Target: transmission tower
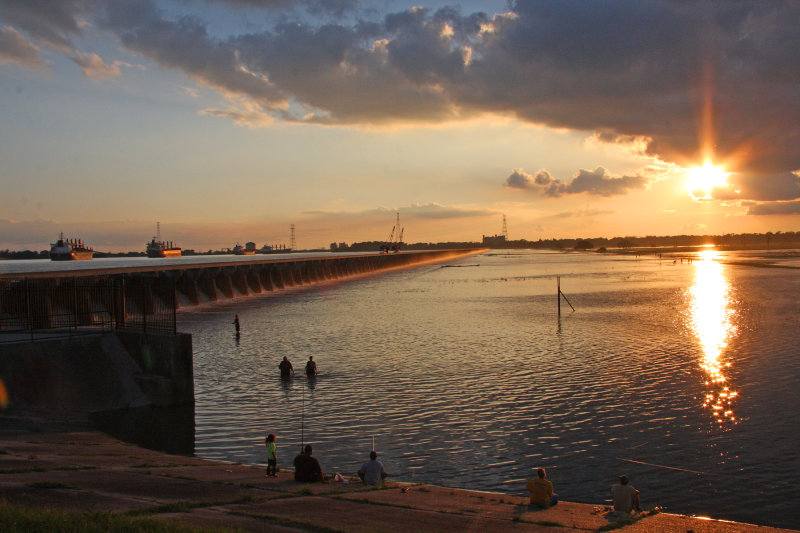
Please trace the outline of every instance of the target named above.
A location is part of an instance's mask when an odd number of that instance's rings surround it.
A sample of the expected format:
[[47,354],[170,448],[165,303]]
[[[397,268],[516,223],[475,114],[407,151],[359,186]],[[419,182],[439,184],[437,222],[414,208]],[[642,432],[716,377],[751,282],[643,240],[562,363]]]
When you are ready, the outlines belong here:
[[295,228],[295,224],[291,224],[290,227],[290,250],[295,252],[296,248]]
[[504,213],[502,216],[502,235],[507,241],[508,239],[508,232],[507,227],[506,216]]

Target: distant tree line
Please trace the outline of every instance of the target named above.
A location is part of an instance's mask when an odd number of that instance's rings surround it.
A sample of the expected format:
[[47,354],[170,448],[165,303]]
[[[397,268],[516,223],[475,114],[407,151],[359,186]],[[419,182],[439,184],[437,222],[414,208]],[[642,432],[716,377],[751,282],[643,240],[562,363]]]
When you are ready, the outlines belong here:
[[3,250],[0,250],[0,259],[49,259],[49,251],[45,250],[39,251],[32,251],[28,250],[18,251],[13,251],[7,249]]
[[720,247],[735,247],[748,248],[752,247],[781,248],[800,246],[800,232],[769,232],[765,233],[747,233],[737,234],[731,233],[719,235],[695,235],[647,236],[641,237],[631,236],[607,238],[603,237],[568,239],[540,239],[536,241],[520,240],[506,241],[504,248],[565,249],[602,249],[615,248],[620,249],[643,248],[674,248],[698,246],[710,244]]

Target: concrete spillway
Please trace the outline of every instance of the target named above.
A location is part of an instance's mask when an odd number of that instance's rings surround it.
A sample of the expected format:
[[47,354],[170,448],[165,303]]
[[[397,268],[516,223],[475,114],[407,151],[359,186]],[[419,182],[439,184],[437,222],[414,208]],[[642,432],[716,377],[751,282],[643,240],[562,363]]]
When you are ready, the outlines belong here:
[[71,271],[49,272],[38,272],[0,276],[4,278],[24,279],[61,279],[73,277],[106,277],[134,280],[147,284],[149,280],[153,280],[151,294],[157,297],[165,285],[154,280],[172,280],[168,286],[174,287],[176,307],[186,307],[211,302],[225,300],[364,275],[392,269],[404,268],[420,264],[446,260],[480,252],[482,248],[462,250],[412,251],[387,254],[341,255],[272,259],[257,259],[242,261],[181,264],[160,264],[158,259],[153,260],[153,265],[116,268],[91,268]]
[[[118,437],[175,453],[191,453],[194,446],[194,401],[191,335],[176,333],[176,308],[328,282],[464,256],[482,250],[457,250],[359,255],[343,255],[199,263],[167,264],[154,260],[144,266],[109,268],[83,268],[79,270],[0,275],[0,388],[7,396],[6,406],[0,400],[0,426],[4,410],[23,418],[29,411],[45,417],[86,417]],[[153,436],[163,433],[163,440]]]
[[391,269],[395,269],[475,253],[475,250],[459,251],[408,252],[404,253],[338,257],[308,258],[293,260],[257,260],[224,265],[210,264],[195,267],[160,271],[161,275],[174,276],[179,307],[235,298],[347,278]]

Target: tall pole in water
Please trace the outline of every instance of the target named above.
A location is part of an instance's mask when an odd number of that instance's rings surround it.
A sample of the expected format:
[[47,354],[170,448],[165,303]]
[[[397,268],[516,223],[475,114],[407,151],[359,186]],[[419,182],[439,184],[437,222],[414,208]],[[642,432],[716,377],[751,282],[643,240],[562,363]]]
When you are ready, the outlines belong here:
[[557,276],[557,296],[558,316],[562,315],[561,314],[561,299],[560,280],[560,276]]

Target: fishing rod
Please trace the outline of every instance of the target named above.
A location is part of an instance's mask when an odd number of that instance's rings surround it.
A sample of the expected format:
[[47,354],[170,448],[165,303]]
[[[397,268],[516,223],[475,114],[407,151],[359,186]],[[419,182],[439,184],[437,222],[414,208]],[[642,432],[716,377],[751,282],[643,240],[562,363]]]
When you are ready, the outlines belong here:
[[301,454],[304,448],[304,393],[305,389],[304,386],[302,390],[301,411]]

